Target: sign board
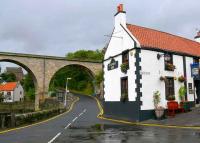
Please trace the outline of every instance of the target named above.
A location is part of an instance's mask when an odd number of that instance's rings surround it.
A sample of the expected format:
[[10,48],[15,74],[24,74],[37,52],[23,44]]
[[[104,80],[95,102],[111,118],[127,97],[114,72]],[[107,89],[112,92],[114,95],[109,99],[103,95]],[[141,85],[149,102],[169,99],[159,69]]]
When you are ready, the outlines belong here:
[[191,75],[192,77],[196,77],[199,76],[199,63],[193,63],[195,64],[191,64]]
[[188,83],[189,94],[193,94],[194,92],[192,83]]
[[108,67],[108,71],[111,70],[118,68],[118,61],[115,61],[115,59],[111,59],[111,62],[109,63],[107,69]]

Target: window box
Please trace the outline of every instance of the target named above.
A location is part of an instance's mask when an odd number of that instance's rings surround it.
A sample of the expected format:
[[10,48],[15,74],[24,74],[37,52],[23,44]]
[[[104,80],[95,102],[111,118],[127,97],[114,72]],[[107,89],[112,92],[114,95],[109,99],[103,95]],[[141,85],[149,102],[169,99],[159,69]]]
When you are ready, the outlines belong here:
[[169,63],[165,63],[165,69],[169,71],[174,71],[175,67],[176,68],[173,64]]

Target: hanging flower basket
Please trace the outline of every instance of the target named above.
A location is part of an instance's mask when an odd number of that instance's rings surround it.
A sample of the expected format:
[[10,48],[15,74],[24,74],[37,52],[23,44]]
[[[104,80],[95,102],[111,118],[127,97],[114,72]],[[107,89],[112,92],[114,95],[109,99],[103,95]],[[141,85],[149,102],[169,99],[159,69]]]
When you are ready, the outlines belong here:
[[178,77],[178,81],[181,82],[187,81],[185,80],[187,79],[183,76],[179,76],[181,77]]
[[160,79],[160,81],[165,81],[166,79],[166,77],[165,76],[161,76]]
[[126,74],[129,67],[128,63],[122,63],[120,67],[121,67],[121,71]]
[[166,63],[166,68],[167,70],[174,71],[174,69],[176,69],[175,65],[174,65],[170,63]]

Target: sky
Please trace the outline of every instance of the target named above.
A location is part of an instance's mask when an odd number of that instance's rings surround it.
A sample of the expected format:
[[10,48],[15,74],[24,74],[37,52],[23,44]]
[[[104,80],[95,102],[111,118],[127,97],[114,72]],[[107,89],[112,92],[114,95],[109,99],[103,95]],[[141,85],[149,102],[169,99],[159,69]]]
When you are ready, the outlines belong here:
[[119,3],[123,3],[127,16],[127,22],[133,24],[147,27],[167,32],[191,39],[196,35],[196,29],[200,28],[200,20],[199,16],[200,12],[200,0],[94,0],[75,0],[71,1],[67,0],[0,0],[0,52],[11,52],[59,56],[65,56],[66,53],[82,49],[91,50],[102,49],[110,39],[104,35],[110,35],[113,29],[114,15],[116,12],[116,8]]

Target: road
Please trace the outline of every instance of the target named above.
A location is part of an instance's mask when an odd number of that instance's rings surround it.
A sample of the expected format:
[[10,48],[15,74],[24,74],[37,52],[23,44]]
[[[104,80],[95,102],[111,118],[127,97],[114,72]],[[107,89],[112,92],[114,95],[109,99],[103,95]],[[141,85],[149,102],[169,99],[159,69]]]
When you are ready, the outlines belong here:
[[159,128],[153,127],[133,126],[121,125],[98,119],[97,117],[99,110],[97,106],[96,101],[89,97],[79,95],[80,99],[74,106],[73,110],[67,114],[65,114],[53,120],[40,124],[30,127],[10,132],[0,135],[0,143],[77,143],[114,143],[142,143],[146,142],[151,143],[175,143],[180,142],[185,143],[189,142],[196,143],[200,142],[200,130],[175,129]]
[[80,98],[79,102],[75,103],[74,108],[67,114],[65,114],[56,119],[40,124],[30,127],[14,131],[13,131],[0,135],[0,143],[46,143],[53,139],[57,134],[61,133],[65,130],[70,127],[77,126],[81,127],[86,126],[90,126],[94,125],[98,123],[103,124],[109,122],[98,119],[97,116],[99,112],[99,110],[96,104],[96,101],[91,98],[91,97],[76,95]]

